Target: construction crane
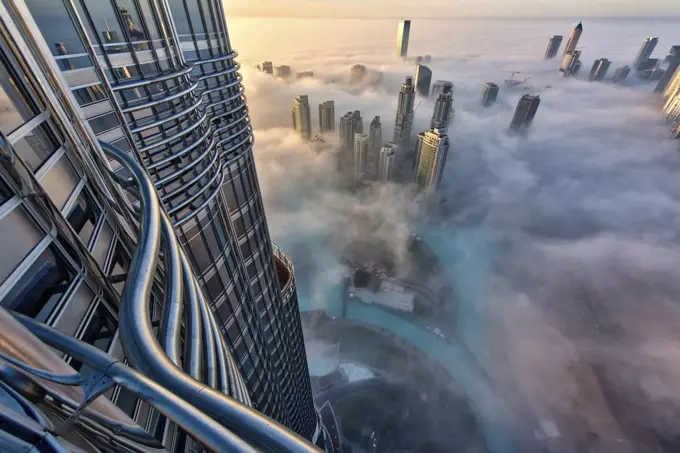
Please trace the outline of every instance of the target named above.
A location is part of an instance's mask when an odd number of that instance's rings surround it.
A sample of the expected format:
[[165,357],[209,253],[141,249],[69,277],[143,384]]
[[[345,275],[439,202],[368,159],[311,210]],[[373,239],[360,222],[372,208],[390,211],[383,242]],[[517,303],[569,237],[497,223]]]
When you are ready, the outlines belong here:
[[415,108],[414,109],[414,114],[417,111],[422,102],[423,101],[419,101]]

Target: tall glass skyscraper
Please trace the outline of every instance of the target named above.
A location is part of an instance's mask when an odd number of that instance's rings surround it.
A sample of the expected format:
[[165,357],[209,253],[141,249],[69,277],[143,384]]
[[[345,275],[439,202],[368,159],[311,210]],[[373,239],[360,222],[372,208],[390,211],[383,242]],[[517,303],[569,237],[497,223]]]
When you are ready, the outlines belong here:
[[[97,151],[96,139],[128,152],[148,173],[205,297],[245,384],[254,407],[311,440],[320,430],[311,392],[292,265],[283,252],[271,244],[252,153],[253,137],[241,79],[228,33],[220,0],[41,0],[5,1],[3,15],[15,25],[38,61],[43,61],[46,82],[76,118],[86,118],[93,145],[79,155],[60,127],[51,120],[46,101],[34,102],[30,86],[15,94],[26,78],[5,70],[6,101],[16,111],[0,129],[67,222],[63,227],[69,241],[59,241],[40,218],[5,190],[2,208],[5,271],[0,279],[3,306],[13,308],[31,300],[25,313],[83,339],[90,339],[107,352],[115,353],[117,295],[131,262],[136,222],[123,223],[114,205],[104,203],[106,190],[98,187],[99,174],[86,175],[88,154]],[[140,405],[115,393],[110,395],[114,403],[137,415]],[[116,160],[109,161],[116,178],[127,178],[130,172]],[[37,288],[50,288],[44,295],[28,288],[39,278],[49,278]],[[109,344],[90,332],[108,332]],[[159,305],[166,287],[157,285]],[[86,288],[83,282],[94,275],[98,278]],[[143,415],[147,424],[152,415],[147,409]]]
[[312,135],[311,120],[311,110],[308,97],[307,95],[299,95],[294,98],[292,114],[293,127],[303,140],[310,140]]
[[426,194],[431,195],[436,191],[442,178],[444,168],[446,164],[449,148],[449,138],[445,133],[436,129],[432,129],[418,135],[417,156],[415,182]]
[[[412,77],[406,77],[405,81],[402,85],[399,93],[395,120],[394,133],[392,142],[396,144],[399,148],[399,153],[403,155],[403,150],[405,150],[409,143],[413,122],[415,98],[415,89]],[[399,157],[403,158],[404,156]]]
[[397,56],[403,58],[407,57],[410,31],[411,20],[403,20],[399,22],[398,29],[396,46],[397,48]]

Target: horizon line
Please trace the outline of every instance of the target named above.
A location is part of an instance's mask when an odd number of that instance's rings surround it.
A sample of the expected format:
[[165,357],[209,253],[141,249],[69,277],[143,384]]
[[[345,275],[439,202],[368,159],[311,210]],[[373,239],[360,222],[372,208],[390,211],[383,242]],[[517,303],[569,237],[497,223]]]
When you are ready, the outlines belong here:
[[599,19],[652,19],[675,20],[680,19],[680,13],[673,15],[640,15],[636,16],[630,15],[610,15],[552,16],[543,16],[539,15],[535,16],[528,15],[524,16],[483,16],[479,15],[457,16],[412,16],[408,17],[400,16],[348,16],[302,15],[279,15],[257,14],[253,15],[233,14],[226,13],[229,18],[265,18],[288,19],[305,19],[364,20],[440,20],[473,19],[501,20],[546,19],[571,19],[576,20]]

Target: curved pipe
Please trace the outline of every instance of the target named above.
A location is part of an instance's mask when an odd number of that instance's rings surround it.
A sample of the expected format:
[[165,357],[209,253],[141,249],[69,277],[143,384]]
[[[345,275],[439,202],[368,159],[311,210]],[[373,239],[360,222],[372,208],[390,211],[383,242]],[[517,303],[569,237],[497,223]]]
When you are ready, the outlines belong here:
[[177,367],[181,366],[180,357],[181,322],[183,307],[184,288],[182,284],[182,270],[179,250],[175,238],[175,233],[170,222],[165,213],[162,213],[162,235],[165,254],[166,270],[165,303],[164,301],[162,320],[160,331],[160,342],[168,357]]
[[167,117],[129,129],[131,133],[138,133],[177,119],[192,112],[199,108],[202,103],[202,99],[199,97],[196,103],[190,105],[186,108]]
[[213,191],[213,193],[204,200],[201,204],[197,206],[189,213],[185,217],[177,218],[173,224],[174,227],[177,228],[190,220],[196,216],[204,208],[211,202],[215,199],[220,192],[220,187],[224,184],[225,172],[221,170],[221,179],[219,183]]
[[144,86],[161,82],[167,80],[181,77],[187,75],[195,68],[191,65],[177,72],[171,73],[158,77],[120,84],[111,85],[112,90],[115,91],[137,88]]
[[[162,386],[223,424],[250,443],[268,451],[318,453],[317,449],[302,437],[258,412],[199,382],[184,373],[172,363],[153,336],[148,309],[149,285],[153,278],[153,270],[148,267],[153,262],[158,251],[159,240],[160,206],[152,185],[143,168],[123,151],[107,143],[102,143],[103,150],[126,166],[138,185],[143,216],[138,249],[129,271],[130,278],[126,284],[123,294],[120,322],[121,336],[125,351],[133,366]],[[225,451],[224,446],[215,451]],[[152,257],[142,255],[152,253]]]
[[[172,208],[168,212],[169,215],[172,215],[180,211],[192,203],[206,192],[208,188],[210,188],[218,179],[222,180],[222,168],[218,167],[215,172],[215,173],[207,183],[205,183],[205,190],[200,190],[196,193]],[[197,209],[192,210],[197,214],[201,210]],[[221,182],[217,187],[219,188],[221,186]]]
[[195,122],[190,126],[177,132],[169,137],[167,137],[162,140],[157,141],[147,145],[139,149],[140,152],[147,152],[153,149],[164,145],[172,141],[180,138],[190,133],[197,128],[203,125],[205,120],[207,119],[207,114],[205,111],[202,116]]
[[191,93],[198,88],[199,83],[197,82],[182,90],[176,93],[165,96],[156,100],[148,101],[136,104],[131,105],[121,109],[122,113],[129,113],[147,108],[176,99],[184,95],[192,94]]

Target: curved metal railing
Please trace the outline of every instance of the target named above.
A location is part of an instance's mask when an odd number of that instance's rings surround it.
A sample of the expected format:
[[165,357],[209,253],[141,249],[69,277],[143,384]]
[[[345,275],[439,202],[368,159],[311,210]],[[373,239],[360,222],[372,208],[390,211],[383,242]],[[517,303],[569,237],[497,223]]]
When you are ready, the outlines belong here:
[[[255,452],[259,451],[312,453],[320,451],[302,437],[251,408],[251,401],[242,378],[186,256],[177,241],[171,221],[161,205],[150,177],[134,157],[107,143],[99,142],[105,154],[121,163],[130,172],[131,180],[124,180],[107,168],[102,168],[135,195],[140,227],[137,248],[124,286],[119,313],[120,336],[125,357],[134,369],[94,347],[30,318],[15,314],[15,318],[41,341],[86,365],[90,372],[86,377],[75,371],[70,374],[58,374],[31,366],[1,351],[0,358],[41,379],[66,386],[82,386],[85,397],[80,406],[71,405],[72,413],[60,429],[77,422],[79,427],[88,426],[93,430],[87,405],[116,384],[130,391],[165,415],[211,451]],[[162,319],[156,333],[151,322],[150,304],[151,290],[160,263],[159,256],[163,257],[165,285]],[[109,428],[117,435],[151,446],[153,441],[134,431],[125,436],[125,432]],[[108,426],[99,417],[97,426]],[[0,309],[0,321],[4,315],[4,309]]]

